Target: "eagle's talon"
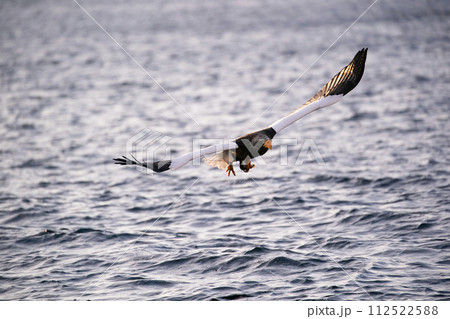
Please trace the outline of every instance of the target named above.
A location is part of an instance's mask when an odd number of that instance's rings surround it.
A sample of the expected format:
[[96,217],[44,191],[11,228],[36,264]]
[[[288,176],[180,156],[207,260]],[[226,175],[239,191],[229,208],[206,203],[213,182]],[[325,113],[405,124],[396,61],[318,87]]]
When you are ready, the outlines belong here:
[[227,169],[226,170],[227,174],[228,172],[228,176],[230,176],[230,172],[233,173],[234,176],[236,176],[233,166],[234,165],[228,165]]

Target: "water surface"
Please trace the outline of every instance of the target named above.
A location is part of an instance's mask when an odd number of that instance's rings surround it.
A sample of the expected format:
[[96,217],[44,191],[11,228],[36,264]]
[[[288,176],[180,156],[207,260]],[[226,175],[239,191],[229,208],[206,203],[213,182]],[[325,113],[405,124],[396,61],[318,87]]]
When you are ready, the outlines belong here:
[[[253,120],[278,98],[369,6],[372,1],[282,1],[205,3],[201,1],[84,1],[80,2],[180,104],[173,102],[73,1],[3,1],[0,5],[0,212],[0,299],[5,300],[336,300],[450,300],[449,134],[450,94],[449,58],[450,10],[444,1],[378,1],[256,124]],[[369,47],[366,72],[359,86],[337,105],[316,112],[279,135],[298,144],[288,146],[287,165],[280,165],[281,139],[250,174],[237,171],[238,177],[227,177],[223,171],[193,164],[167,174],[152,175],[113,165],[111,159],[125,153],[127,140],[146,127],[173,138],[167,143],[175,156],[190,150],[194,138],[232,138],[263,127],[298,107],[345,65],[361,47]],[[302,165],[295,165],[304,141],[313,140],[326,165],[307,157]]]

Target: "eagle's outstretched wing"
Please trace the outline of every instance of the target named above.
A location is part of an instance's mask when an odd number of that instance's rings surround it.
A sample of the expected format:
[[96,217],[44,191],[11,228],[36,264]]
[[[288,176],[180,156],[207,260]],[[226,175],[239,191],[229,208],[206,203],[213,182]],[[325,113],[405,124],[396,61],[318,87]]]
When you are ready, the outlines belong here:
[[338,73],[310,99],[297,109],[288,115],[275,122],[270,126],[278,133],[288,126],[312,112],[319,109],[336,103],[342,99],[342,97],[355,88],[361,79],[364,72],[365,64],[367,53],[367,48],[364,48],[357,53],[351,62]]
[[134,158],[134,156],[132,160],[124,156],[121,158],[115,158],[114,160],[115,164],[124,165],[137,165],[145,167],[150,169],[156,172],[163,172],[169,170],[174,170],[185,165],[190,161],[196,158],[207,155],[212,154],[219,153],[220,155],[223,151],[232,150],[238,148],[238,145],[234,142],[230,142],[228,143],[218,144],[207,147],[193,152],[187,153],[181,156],[174,158],[170,160],[166,160],[151,162],[141,162]]

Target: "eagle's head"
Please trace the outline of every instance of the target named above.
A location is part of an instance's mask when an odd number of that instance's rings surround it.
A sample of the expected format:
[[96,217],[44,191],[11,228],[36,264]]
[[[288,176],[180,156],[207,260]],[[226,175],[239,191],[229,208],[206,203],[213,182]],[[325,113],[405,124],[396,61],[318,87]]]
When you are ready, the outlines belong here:
[[250,169],[251,169],[256,166],[253,164],[251,164],[250,160],[248,157],[248,161],[243,161],[239,162],[239,165],[240,169],[246,173],[248,173]]

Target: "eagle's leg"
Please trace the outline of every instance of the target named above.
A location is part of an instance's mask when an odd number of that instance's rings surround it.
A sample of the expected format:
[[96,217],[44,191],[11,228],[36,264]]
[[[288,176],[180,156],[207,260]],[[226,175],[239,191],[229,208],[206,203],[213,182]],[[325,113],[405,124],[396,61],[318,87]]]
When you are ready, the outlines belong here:
[[234,176],[236,176],[233,166],[234,165],[228,165],[227,169],[226,170],[227,174],[228,172],[228,176],[230,176],[230,172],[233,173]]

